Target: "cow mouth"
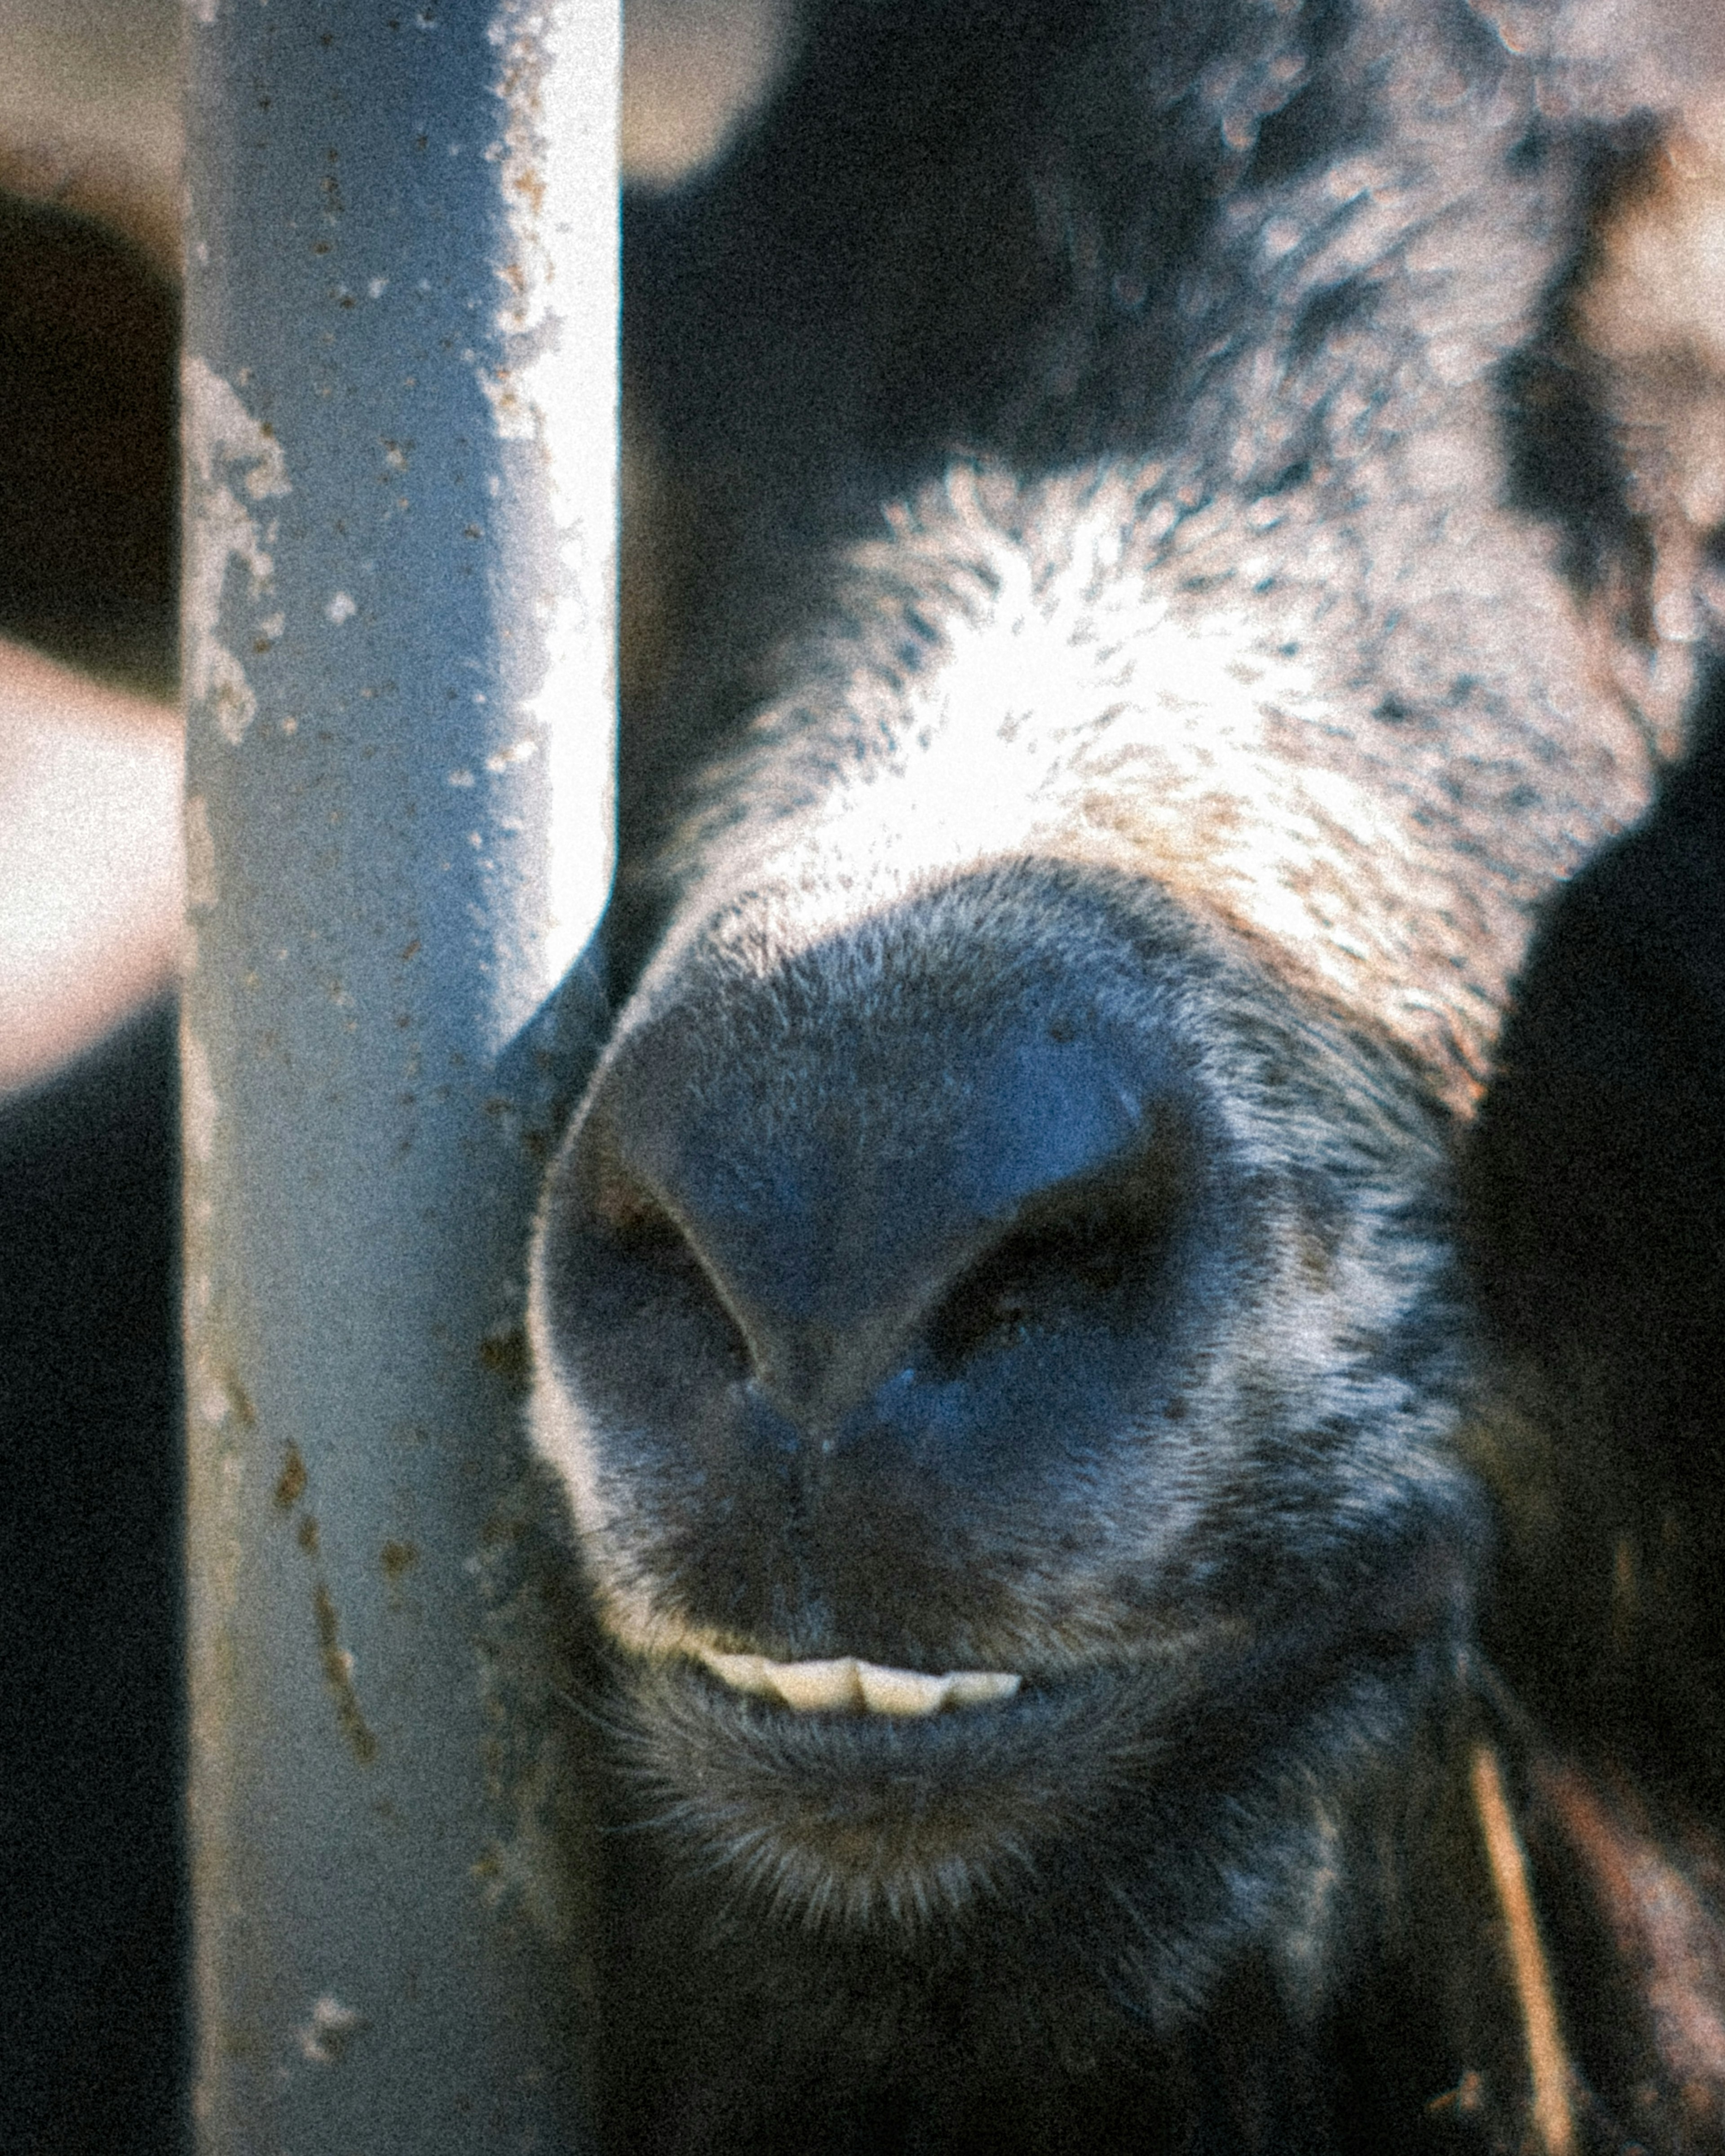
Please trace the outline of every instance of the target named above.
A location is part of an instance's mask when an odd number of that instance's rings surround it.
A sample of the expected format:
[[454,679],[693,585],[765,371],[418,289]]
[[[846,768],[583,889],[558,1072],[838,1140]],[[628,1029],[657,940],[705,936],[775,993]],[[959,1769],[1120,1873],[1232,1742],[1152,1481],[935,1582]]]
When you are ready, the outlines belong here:
[[931,1672],[846,1657],[786,1661],[685,1643],[682,1654],[634,1661],[614,1728],[644,1825],[655,1825],[774,1914],[801,1922],[904,1931],[956,1919],[1009,1876],[1035,1871],[1037,1851],[1105,1810],[1119,1751],[1136,1734],[1121,1727],[1115,1673],[1088,1670],[1049,1686],[1032,1674],[972,1668]]
[[773,1701],[798,1713],[838,1713],[917,1720],[952,1711],[978,1708],[1013,1697],[1024,1681],[1018,1672],[957,1669],[936,1674],[875,1664],[855,1656],[785,1662],[757,1654],[731,1654],[702,1647],[696,1650],[699,1661],[732,1691]]
[[[1137,1655],[1089,1662],[1034,1657],[1024,1671],[961,1668],[934,1673],[845,1656],[786,1661],[685,1637],[675,1652],[626,1658],[613,1729],[637,1823],[667,1838],[698,1876],[711,1876],[785,1921],[907,1934],[964,1921],[979,1903],[1005,1907],[1029,1883],[1072,1882],[1072,1851],[1106,1892],[1120,1851],[1225,1845],[1240,1821],[1279,1818],[1305,1777],[1288,1766],[1325,1755],[1343,1732],[1351,1756],[1395,1748],[1404,1739],[1409,1674],[1420,1697],[1441,1679],[1445,1655],[1397,1626],[1366,1659],[1327,1610],[1284,1627],[1218,1619]],[[1185,1895],[1199,1876],[1189,1866],[1163,1885]]]

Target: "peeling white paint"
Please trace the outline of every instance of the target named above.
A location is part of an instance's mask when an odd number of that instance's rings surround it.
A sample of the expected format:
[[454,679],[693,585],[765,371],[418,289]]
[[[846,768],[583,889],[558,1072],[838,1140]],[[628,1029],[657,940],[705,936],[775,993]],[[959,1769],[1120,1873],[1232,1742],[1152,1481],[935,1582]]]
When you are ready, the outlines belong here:
[[324,1994],[312,2003],[307,2020],[295,2030],[300,2056],[311,2064],[335,2065],[345,2053],[352,2038],[365,2027],[365,2016],[332,1994]]
[[250,415],[235,389],[194,354],[187,353],[182,365],[182,423],[190,492],[183,607],[188,704],[208,707],[223,738],[237,747],[256,716],[256,699],[239,659],[220,641],[222,606],[230,562],[237,559],[249,572],[251,602],[258,605],[271,588],[275,565],[266,547],[274,532],[263,531],[230,482],[234,478],[253,503],[291,492],[283,448],[267,428]]
[[213,1432],[221,1430],[232,1414],[232,1397],[206,1357],[201,1354],[194,1358],[189,1374],[187,1389],[193,1413],[206,1429]]
[[182,1030],[182,1131],[186,1148],[192,1160],[201,1168],[209,1167],[213,1157],[215,1130],[220,1116],[220,1102],[213,1076],[208,1050],[202,1040],[187,1029]]
[[184,808],[186,899],[189,907],[207,909],[215,906],[218,897],[215,848],[206,798],[199,793],[187,796]]

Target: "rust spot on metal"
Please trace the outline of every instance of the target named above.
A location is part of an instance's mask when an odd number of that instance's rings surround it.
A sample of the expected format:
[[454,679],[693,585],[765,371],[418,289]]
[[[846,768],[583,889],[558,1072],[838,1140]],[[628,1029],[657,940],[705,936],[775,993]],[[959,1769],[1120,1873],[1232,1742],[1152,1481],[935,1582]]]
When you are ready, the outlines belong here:
[[278,1510],[288,1511],[301,1498],[307,1486],[308,1478],[305,1464],[296,1445],[290,1441],[288,1445],[284,1465],[274,1491],[274,1502]]
[[300,1548],[309,1555],[316,1555],[319,1546],[319,1527],[316,1517],[308,1514],[301,1519],[296,1537]]
[[502,1378],[512,1389],[525,1389],[531,1378],[530,1353],[525,1328],[518,1325],[486,1336],[480,1343],[480,1359],[483,1368]]
[[380,1561],[385,1577],[393,1581],[418,1564],[420,1553],[413,1543],[390,1539],[382,1545],[380,1553]]
[[231,1370],[223,1373],[223,1389],[231,1409],[244,1428],[249,1430],[256,1426],[257,1416],[254,1404],[236,1374]]
[[357,1760],[363,1765],[370,1764],[377,1754],[377,1740],[362,1715],[352,1680],[353,1657],[340,1645],[337,1614],[326,1584],[320,1579],[314,1587],[313,1602],[322,1671],[336,1702],[338,1723]]

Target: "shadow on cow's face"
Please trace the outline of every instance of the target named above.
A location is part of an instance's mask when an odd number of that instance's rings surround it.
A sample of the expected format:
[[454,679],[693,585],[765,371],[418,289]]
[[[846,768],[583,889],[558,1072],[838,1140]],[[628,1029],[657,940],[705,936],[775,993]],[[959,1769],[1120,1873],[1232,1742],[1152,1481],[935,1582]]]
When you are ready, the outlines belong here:
[[1065,1840],[1163,1755],[1163,1799],[1240,1794],[1281,1748],[1380,1688],[1385,1672],[1450,1654],[1465,1617],[1475,1524],[1469,1484],[1447,1450],[1467,1381],[1466,1339],[1445,1282],[1442,1127],[1404,1060],[1264,971],[1240,941],[1122,876],[1026,859],[958,875],[809,941],[774,937],[770,892],[718,914],[645,988],[619,1032],[553,1178],[539,1254],[540,1438],[572,1490],[578,1532],[654,1775],[711,1812],[715,1837],[809,1907],[905,1914],[962,1903],[993,1868]]

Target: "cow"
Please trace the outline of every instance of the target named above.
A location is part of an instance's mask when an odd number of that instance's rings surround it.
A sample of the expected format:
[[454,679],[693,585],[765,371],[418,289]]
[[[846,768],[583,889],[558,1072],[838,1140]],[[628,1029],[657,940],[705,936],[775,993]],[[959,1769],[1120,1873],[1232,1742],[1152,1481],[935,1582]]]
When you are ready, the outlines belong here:
[[548,1180],[531,1266],[532,1421],[585,1612],[576,1712],[603,1763],[594,2066],[600,2146],[618,2152],[1691,2150],[1725,2143],[1725,1888],[1717,1852],[1717,1383],[1705,1377],[1706,1290],[1720,1255],[1721,778],[1706,337],[1637,303],[1639,263],[1674,260],[1713,170],[1625,23],[1589,0],[833,0],[752,134],[711,177],[630,211],[627,362],[674,511],[678,624],[624,757],[623,882],[607,933],[618,1017]]

